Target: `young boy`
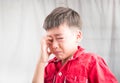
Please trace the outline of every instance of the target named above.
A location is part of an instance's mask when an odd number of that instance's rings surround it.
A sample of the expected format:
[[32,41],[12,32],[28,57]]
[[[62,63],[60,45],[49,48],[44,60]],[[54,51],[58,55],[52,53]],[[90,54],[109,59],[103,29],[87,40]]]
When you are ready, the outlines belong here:
[[[78,43],[82,38],[81,26],[82,27],[81,19],[78,13],[70,8],[59,7],[55,9],[46,17],[46,18],[43,26],[46,31],[46,36],[42,39],[41,44],[41,56],[37,65],[37,66],[33,80],[33,83],[118,83],[118,82],[106,64],[102,58],[96,54],[90,53],[85,52],[85,50],[79,46],[78,47]],[[48,60],[48,59],[51,54],[54,54],[55,56],[56,57],[49,61]],[[46,63],[48,63],[47,65],[46,67]]]

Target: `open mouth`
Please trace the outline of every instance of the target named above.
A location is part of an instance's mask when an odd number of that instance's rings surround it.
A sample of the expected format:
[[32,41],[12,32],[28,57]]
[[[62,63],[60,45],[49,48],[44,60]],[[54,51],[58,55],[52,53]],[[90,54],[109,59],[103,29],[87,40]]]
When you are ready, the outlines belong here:
[[62,54],[62,52],[60,51],[55,51],[54,54],[57,55]]

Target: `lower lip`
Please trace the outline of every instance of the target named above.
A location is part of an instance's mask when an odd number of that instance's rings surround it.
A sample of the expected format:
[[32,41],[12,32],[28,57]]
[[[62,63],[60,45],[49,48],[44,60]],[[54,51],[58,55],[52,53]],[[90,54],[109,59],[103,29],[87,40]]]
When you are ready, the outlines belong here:
[[63,53],[61,52],[55,52],[56,55]]

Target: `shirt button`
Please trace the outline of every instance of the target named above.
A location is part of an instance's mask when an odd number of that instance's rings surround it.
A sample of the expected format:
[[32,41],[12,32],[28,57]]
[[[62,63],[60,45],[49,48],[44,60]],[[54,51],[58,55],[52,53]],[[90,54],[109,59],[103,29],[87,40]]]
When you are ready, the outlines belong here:
[[62,76],[62,72],[59,72],[58,75],[61,76]]

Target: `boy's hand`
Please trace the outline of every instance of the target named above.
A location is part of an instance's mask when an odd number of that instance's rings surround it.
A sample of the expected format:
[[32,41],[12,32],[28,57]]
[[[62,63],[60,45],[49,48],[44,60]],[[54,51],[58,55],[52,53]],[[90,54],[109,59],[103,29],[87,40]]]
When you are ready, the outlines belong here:
[[41,41],[41,56],[40,61],[43,62],[47,62],[50,55],[51,54],[52,54],[49,47],[50,43],[49,39],[50,40],[52,39],[49,37],[44,37]]
[[[50,47],[52,43],[51,40],[53,39],[50,37],[44,37],[41,41],[41,55],[37,65],[36,70],[34,75],[33,82],[31,83],[44,83],[44,71],[46,64],[48,61],[48,59],[50,55],[52,52],[50,49]],[[49,50],[48,51],[48,49],[49,49]]]

